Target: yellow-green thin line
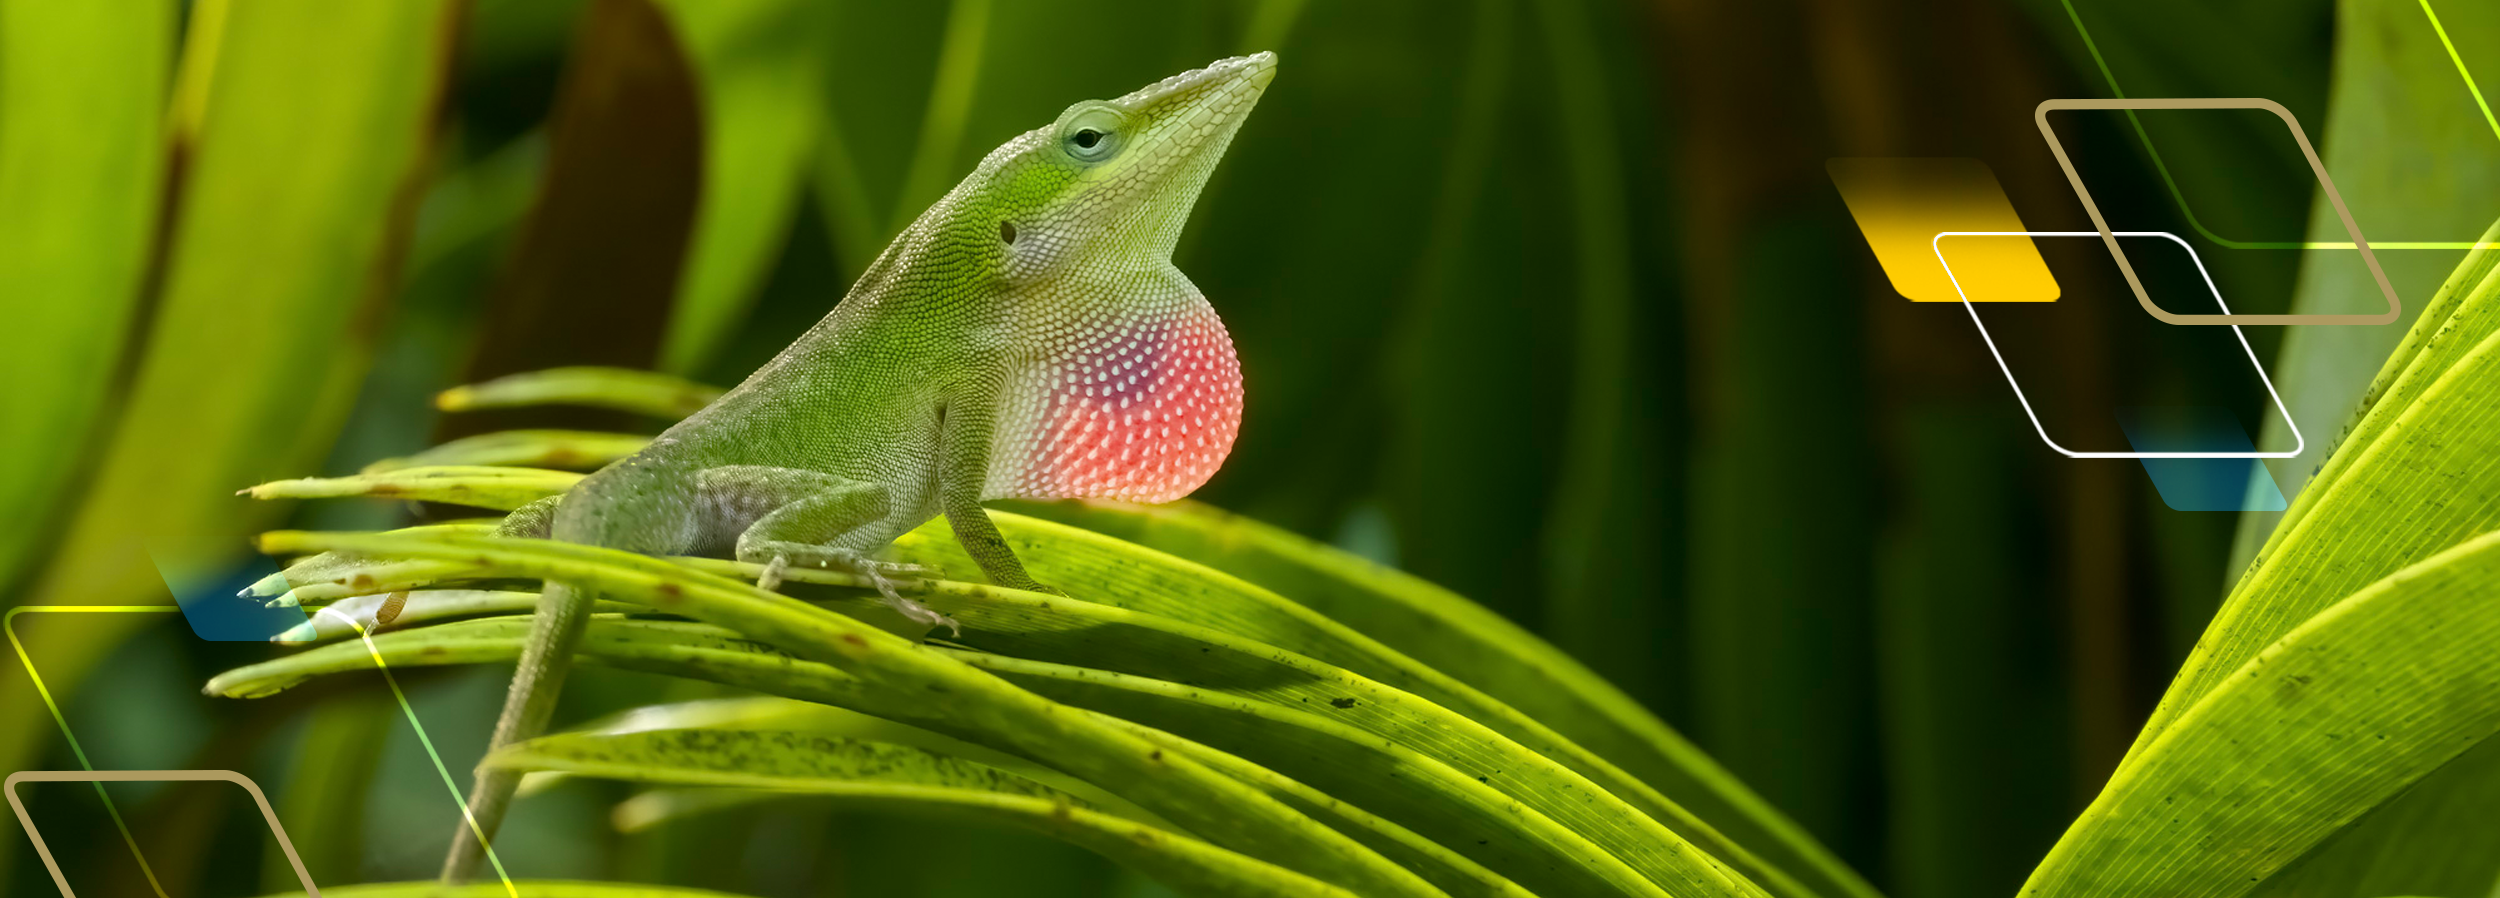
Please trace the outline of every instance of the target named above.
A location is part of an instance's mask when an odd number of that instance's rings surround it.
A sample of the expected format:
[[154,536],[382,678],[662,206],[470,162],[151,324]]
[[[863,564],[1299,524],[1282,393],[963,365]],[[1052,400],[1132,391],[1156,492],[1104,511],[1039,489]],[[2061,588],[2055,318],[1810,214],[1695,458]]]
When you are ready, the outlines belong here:
[[459,809],[465,822],[477,839],[488,861],[492,865],[511,898],[519,898],[517,889],[486,835],[478,825],[469,806],[413,711],[412,707],[365,628],[350,616],[331,607],[324,607],[317,612],[331,614],[344,621],[356,631],[409,721],[421,744]]
[[[2146,150],[2149,158],[2180,211],[2194,230],[2207,239],[2227,248],[2238,249],[2356,249],[2356,244],[2349,241],[2237,241],[2222,237],[2209,229],[2194,214],[2143,126],[2135,109],[2123,110]],[[2500,137],[2500,119],[2496,119],[2426,0],[2419,1],[2496,135]],[[2124,99],[2125,95],[2070,0],[2060,1],[2115,99]],[[2372,242],[2371,249],[2412,250],[2468,250],[2494,246],[2487,242],[2407,241],[2403,242]]]
[[2420,4],[2435,32],[2441,41],[2449,56],[2496,136],[2500,138],[2500,118],[2496,118],[2451,40],[2433,10],[2428,0],[2420,0]]
[[[68,726],[64,716],[37,672],[22,642],[14,630],[14,621],[20,614],[30,612],[86,612],[90,613],[179,612],[179,606],[146,605],[136,606],[71,606],[31,605],[14,607],[0,617],[0,631],[4,631],[37,691],[83,769],[91,773],[95,770]],[[137,845],[134,837],[100,780],[90,782],[154,892],[160,898],[169,898]]]

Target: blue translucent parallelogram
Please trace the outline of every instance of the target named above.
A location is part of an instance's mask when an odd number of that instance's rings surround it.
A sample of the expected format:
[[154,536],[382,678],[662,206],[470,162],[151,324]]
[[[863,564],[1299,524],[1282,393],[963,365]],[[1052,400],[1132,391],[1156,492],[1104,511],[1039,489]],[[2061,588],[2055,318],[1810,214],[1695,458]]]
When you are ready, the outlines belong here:
[[[2193,459],[2145,458],[2140,460],[2167,507],[2182,511],[2276,511],[2286,509],[2286,499],[2259,458]],[[2127,406],[2118,408],[2118,420],[2135,452],[2254,452],[2253,442],[2235,415],[2219,406]]]
[[238,596],[237,591],[276,571],[275,563],[257,558],[242,565],[205,574],[184,574],[158,557],[156,565],[192,630],[202,639],[212,641],[264,641],[307,620],[306,612],[300,607],[266,607],[267,598]]

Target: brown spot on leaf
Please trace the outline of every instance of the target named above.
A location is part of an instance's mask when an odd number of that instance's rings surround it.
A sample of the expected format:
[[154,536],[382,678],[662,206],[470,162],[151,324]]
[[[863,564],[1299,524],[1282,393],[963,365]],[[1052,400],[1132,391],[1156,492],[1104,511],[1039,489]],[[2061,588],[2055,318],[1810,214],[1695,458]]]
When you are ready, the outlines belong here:
[[1354,707],[1357,703],[1356,699],[1349,697],[1330,699],[1330,706],[1340,709],[1348,709]]

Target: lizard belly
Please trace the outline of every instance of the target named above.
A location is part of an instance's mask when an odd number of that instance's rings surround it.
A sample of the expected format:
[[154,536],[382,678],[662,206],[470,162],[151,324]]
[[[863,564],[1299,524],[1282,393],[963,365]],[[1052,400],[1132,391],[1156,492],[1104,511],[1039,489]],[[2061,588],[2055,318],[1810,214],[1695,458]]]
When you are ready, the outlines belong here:
[[1180,499],[1206,482],[1227,456],[1238,431],[1243,397],[1238,358],[1220,319],[1201,297],[1189,296],[1171,314],[1142,316],[1071,339],[1027,373],[1002,409],[983,498],[1100,498],[1152,503]]

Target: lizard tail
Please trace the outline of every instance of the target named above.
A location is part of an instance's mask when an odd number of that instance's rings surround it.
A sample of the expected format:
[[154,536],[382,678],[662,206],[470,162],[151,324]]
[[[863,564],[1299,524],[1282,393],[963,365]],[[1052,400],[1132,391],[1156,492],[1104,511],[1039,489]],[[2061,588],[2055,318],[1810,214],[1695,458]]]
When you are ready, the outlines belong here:
[[[548,536],[559,540],[657,554],[683,552],[691,540],[688,509],[693,501],[693,484],[666,465],[654,464],[646,453],[598,472],[569,491],[556,510]],[[552,580],[545,581],[531,629],[489,746],[489,754],[544,733],[587,625],[596,594]],[[521,777],[520,772],[481,766],[476,770],[466,819],[456,832],[440,878],[444,885],[464,884],[472,875],[508,811]]]
[[[546,728],[573,656],[585,632],[592,595],[550,580],[543,589],[531,634],[522,651],[506,703],[490,741],[489,753],[541,734]],[[445,885],[463,884],[470,879],[511,804],[521,776],[519,771],[481,766],[475,772],[465,823],[457,831],[440,878]]]

